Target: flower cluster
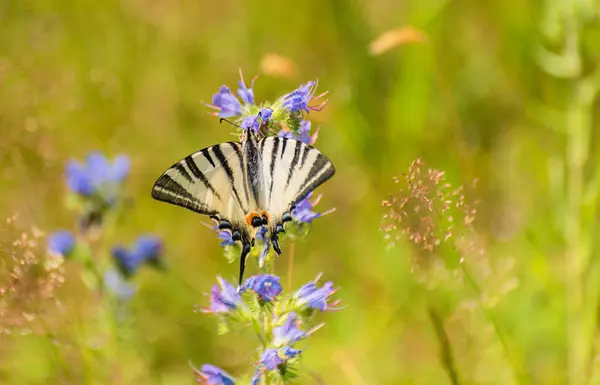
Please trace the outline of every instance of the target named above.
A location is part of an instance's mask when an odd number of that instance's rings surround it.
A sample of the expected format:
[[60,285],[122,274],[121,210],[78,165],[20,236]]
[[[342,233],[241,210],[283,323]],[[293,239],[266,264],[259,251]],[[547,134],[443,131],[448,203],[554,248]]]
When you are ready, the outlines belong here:
[[[279,277],[273,274],[274,253],[265,227],[261,227],[255,237],[250,256],[256,258],[263,273],[247,278],[238,289],[231,283],[220,277],[212,288],[208,306],[201,308],[201,312],[212,314],[217,318],[219,333],[225,333],[234,328],[238,331],[248,328],[254,332],[261,344],[255,357],[253,374],[247,378],[237,379],[221,369],[211,365],[205,365],[194,370],[197,383],[211,385],[230,385],[238,383],[263,384],[285,383],[295,377],[303,350],[298,345],[324,324],[313,325],[315,313],[341,309],[337,300],[332,299],[335,290],[332,282],[319,283],[319,276],[293,292],[284,293]],[[313,146],[318,137],[319,129],[312,130],[310,121],[306,119],[311,111],[319,111],[326,106],[328,100],[321,100],[326,93],[316,96],[317,83],[311,81],[271,102],[256,104],[253,88],[256,76],[248,86],[240,74],[239,87],[235,95],[228,86],[222,86],[212,99],[212,104],[208,106],[215,110],[213,114],[221,118],[227,118],[243,132],[251,132],[259,137],[276,136],[297,140]],[[310,228],[311,222],[333,210],[320,213],[313,210],[321,198],[310,193],[301,201],[294,204],[290,213],[292,220],[285,224],[285,237],[292,241],[304,237]],[[239,243],[234,241],[229,231],[220,231],[215,227],[226,257],[232,260],[240,254],[241,249]]]
[[[255,371],[250,384],[258,384],[262,376],[270,383],[293,378],[299,357],[303,350],[296,348],[297,343],[309,337],[324,324],[320,324],[308,329],[302,326],[311,324],[311,319],[315,312],[333,311],[341,309],[338,300],[332,300],[331,296],[336,292],[331,281],[319,286],[319,277],[291,293],[284,293],[278,276],[270,274],[262,274],[248,278],[238,293],[233,284],[217,276],[218,284],[213,286],[208,307],[202,309],[203,312],[216,314],[221,322],[220,331],[228,331],[230,327],[236,325],[242,328],[249,325],[265,325],[261,330],[255,330],[262,345],[255,366]],[[194,369],[199,383],[212,385],[221,384],[235,384],[233,377],[222,370],[211,365],[204,365],[200,370]]]
[[117,156],[112,162],[99,152],[91,152],[84,163],[72,160],[67,163],[66,170],[66,184],[71,193],[69,197],[71,205],[77,208],[81,213],[80,226],[84,229],[94,225],[100,225],[105,215],[118,203],[121,196],[123,183],[129,174],[130,166],[130,159],[124,155]]
[[[267,102],[258,105],[255,101],[253,88],[257,77],[247,86],[240,71],[240,79],[238,83],[237,96],[225,85],[221,87],[217,93],[213,95],[212,104],[207,105],[214,110],[213,115],[223,118],[233,118],[241,130],[252,130],[258,134],[264,136],[276,135],[280,137],[299,140],[313,146],[318,138],[319,128],[311,132],[311,122],[305,118],[312,111],[319,111],[326,107],[328,100],[322,100],[327,92],[316,96],[317,82],[309,81],[291,92],[282,96],[271,103]],[[329,213],[334,210],[328,210],[322,213],[313,211],[320,198],[313,199],[312,193],[297,203],[291,213],[293,219],[292,223],[286,225],[286,236],[293,240],[304,237],[308,231],[308,226],[315,219]],[[256,240],[263,245],[259,256],[259,266],[263,265],[270,249],[269,241],[259,233]],[[226,247],[234,245],[230,232],[220,231],[221,246]]]
[[[162,253],[163,245],[160,239],[151,235],[141,235],[130,249],[117,245],[110,250],[99,250],[97,246],[105,229],[113,224],[122,206],[118,204],[124,200],[123,185],[130,171],[130,160],[126,155],[119,155],[112,161],[98,152],[91,152],[83,163],[72,159],[67,163],[65,173],[66,185],[69,191],[67,204],[78,212],[78,231],[74,233],[66,230],[59,230],[49,235],[47,241],[47,250],[50,255],[76,260],[83,263],[89,274],[85,274],[84,281],[95,290],[103,291],[106,287],[110,294],[122,299],[129,299],[136,289],[128,281],[144,263],[158,268],[163,266]],[[112,255],[113,266],[99,266],[97,261],[102,260],[96,253],[107,253]]]

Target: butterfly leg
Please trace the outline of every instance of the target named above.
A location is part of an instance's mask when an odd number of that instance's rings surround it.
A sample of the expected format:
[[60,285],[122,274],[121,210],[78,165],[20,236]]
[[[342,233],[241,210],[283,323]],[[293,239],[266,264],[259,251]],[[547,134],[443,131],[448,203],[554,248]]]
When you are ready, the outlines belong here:
[[242,284],[245,267],[245,265],[246,259],[251,249],[251,245],[248,239],[244,238],[243,240],[242,238],[242,250],[240,258],[240,270],[239,281],[238,292],[240,291]]
[[273,248],[278,255],[281,255],[281,250],[278,241],[278,234],[281,233],[285,233],[285,229],[284,228],[283,223],[279,223],[274,227],[276,228],[272,231],[271,240],[273,247]]
[[278,255],[282,255],[280,254],[282,253],[278,242],[278,236],[276,231],[272,233],[271,240],[271,241],[273,248]]

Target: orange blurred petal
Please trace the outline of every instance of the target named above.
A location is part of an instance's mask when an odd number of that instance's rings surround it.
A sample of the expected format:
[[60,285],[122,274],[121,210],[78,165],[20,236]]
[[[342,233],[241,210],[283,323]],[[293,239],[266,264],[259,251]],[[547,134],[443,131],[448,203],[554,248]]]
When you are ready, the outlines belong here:
[[427,40],[427,34],[421,30],[412,27],[406,26],[389,30],[384,32],[369,44],[369,51],[371,55],[380,55],[398,46],[416,43],[425,43]]
[[288,57],[273,53],[266,53],[262,58],[260,64],[261,73],[269,76],[287,78],[293,78],[297,76],[298,70],[296,63],[292,59]]

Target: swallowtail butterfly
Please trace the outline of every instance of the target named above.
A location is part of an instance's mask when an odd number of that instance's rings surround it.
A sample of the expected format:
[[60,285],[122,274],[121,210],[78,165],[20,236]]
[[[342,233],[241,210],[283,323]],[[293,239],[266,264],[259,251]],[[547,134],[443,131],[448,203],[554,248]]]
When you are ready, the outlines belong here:
[[291,221],[293,208],[312,191],[333,176],[335,169],[329,159],[318,150],[298,140],[268,135],[260,140],[252,129],[246,129],[240,142],[221,143],[198,151],[177,162],[159,177],[152,188],[152,198],[171,203],[208,216],[216,222],[219,229],[231,231],[233,241],[239,241],[242,245],[239,280],[241,286],[247,256],[254,244],[254,238],[262,226],[267,227],[267,234],[276,253],[281,254],[277,235],[284,231],[285,223]]

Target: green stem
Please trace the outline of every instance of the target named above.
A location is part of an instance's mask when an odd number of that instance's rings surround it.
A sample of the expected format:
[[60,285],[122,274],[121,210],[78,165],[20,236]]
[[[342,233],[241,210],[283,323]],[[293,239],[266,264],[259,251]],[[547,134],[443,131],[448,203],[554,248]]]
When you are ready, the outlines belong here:
[[[589,146],[592,129],[593,104],[597,91],[597,84],[598,71],[587,80],[579,70],[574,78],[574,95],[566,113],[565,128],[567,135],[565,162],[567,171],[565,228],[564,233],[566,245],[565,254],[565,293],[567,317],[568,356],[567,360],[568,374],[568,383],[573,385],[585,383],[595,342],[596,325],[585,321],[596,317],[589,312],[597,312],[597,293],[592,293],[590,297],[586,298],[584,270],[586,265],[589,265],[590,254],[585,245],[585,241],[593,236],[593,228],[583,225],[582,214],[586,184],[584,177],[585,166],[588,160]],[[571,45],[564,53],[574,62],[580,62],[579,45],[579,26],[575,6],[566,14],[565,28],[566,40]],[[589,279],[596,280],[595,276]]]
[[[513,376],[516,384],[525,384],[530,382],[525,375],[520,363],[514,358],[514,354],[511,351],[504,335],[495,316],[492,311],[484,306],[480,306],[484,314],[493,327],[495,334],[502,346],[505,358],[510,364],[513,370]],[[465,263],[461,263],[461,267],[464,274],[471,287],[480,299],[482,294],[481,289],[475,280],[471,276],[467,268]]]
[[252,324],[254,331],[262,345],[263,349],[267,347],[267,342],[262,333],[262,330],[260,326],[259,322],[256,318],[252,317]]
[[459,385],[459,378],[457,372],[454,355],[453,354],[449,337],[446,332],[443,323],[443,318],[432,306],[428,306],[428,314],[435,330],[436,336],[440,345],[440,359],[444,368],[448,375],[450,380],[453,385]]
[[295,244],[293,241],[290,245],[289,249],[288,264],[288,289],[291,293],[292,287],[292,282],[293,272],[294,262],[295,248]]
[[582,273],[582,254],[580,249],[581,229],[581,219],[580,215],[583,178],[583,165],[582,148],[585,148],[585,137],[581,111],[579,106],[573,105],[567,113],[567,125],[569,131],[566,155],[568,175],[567,180],[567,213],[565,233],[566,239],[565,266],[565,285],[567,305],[568,365],[568,376],[570,384],[582,384],[584,379],[586,356],[586,347],[587,343],[584,339],[584,333],[582,321],[583,300]]

